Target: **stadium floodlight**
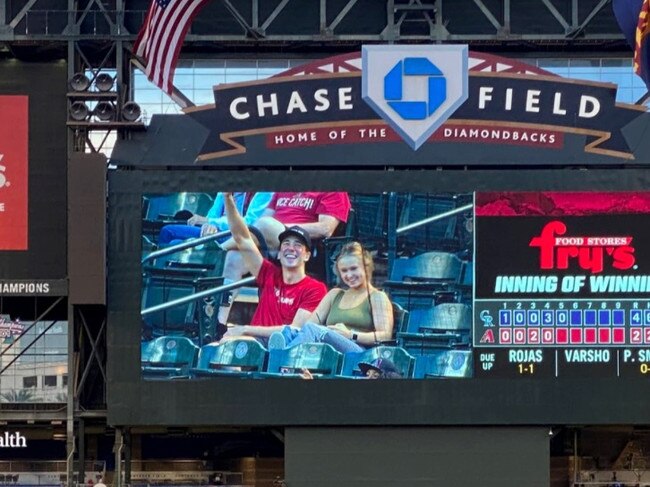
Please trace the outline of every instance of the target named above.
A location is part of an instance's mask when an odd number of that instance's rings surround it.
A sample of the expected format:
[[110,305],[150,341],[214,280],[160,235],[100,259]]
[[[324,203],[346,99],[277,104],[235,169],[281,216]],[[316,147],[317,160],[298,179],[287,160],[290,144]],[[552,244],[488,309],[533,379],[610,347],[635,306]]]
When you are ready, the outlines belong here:
[[83,73],[76,73],[70,78],[69,82],[69,86],[72,91],[77,92],[82,92],[87,91],[91,83],[89,78]]
[[141,110],[140,106],[136,103],[131,101],[124,104],[121,111],[122,119],[127,122],[135,122],[139,120],[141,116]]
[[69,117],[73,120],[79,122],[87,120],[90,114],[90,111],[88,107],[84,102],[80,101],[76,101],[70,105],[69,110]]
[[114,78],[110,75],[106,73],[101,73],[96,76],[95,82],[95,86],[99,92],[107,92],[111,90],[114,84]]
[[98,119],[102,121],[107,121],[114,120],[116,111],[114,106],[112,103],[105,101],[100,101],[96,106],[92,114]]

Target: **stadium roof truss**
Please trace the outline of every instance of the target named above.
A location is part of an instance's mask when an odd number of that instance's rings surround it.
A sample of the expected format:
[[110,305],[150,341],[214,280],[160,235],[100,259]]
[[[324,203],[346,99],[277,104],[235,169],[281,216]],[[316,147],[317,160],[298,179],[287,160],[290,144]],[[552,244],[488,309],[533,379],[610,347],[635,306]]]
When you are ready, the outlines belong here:
[[[333,46],[338,43],[389,42],[457,42],[494,45],[524,45],[529,49],[536,45],[573,46],[614,43],[620,47],[623,39],[612,12],[610,0],[299,0],[212,0],[195,20],[187,38],[187,43],[205,49],[223,49],[233,44],[242,47],[258,48],[262,46],[301,42],[296,48],[308,48],[310,44]],[[107,40],[133,41],[144,18],[149,0],[15,0],[0,0],[0,42],[13,43],[40,41]]]

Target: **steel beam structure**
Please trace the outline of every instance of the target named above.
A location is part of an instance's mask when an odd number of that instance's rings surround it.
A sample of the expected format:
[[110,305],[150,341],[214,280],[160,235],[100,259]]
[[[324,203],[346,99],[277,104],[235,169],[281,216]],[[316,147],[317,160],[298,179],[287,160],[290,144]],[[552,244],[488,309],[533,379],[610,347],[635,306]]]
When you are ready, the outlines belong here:
[[[562,51],[591,49],[620,51],[627,49],[608,0],[212,0],[195,19],[186,39],[184,54],[205,57],[227,55],[236,49],[237,55],[281,52],[282,57],[317,52],[342,52],[357,49],[363,43],[452,43],[468,43],[474,48],[495,50]],[[132,97],[130,55],[131,46],[144,19],[149,0],[0,0],[0,56],[60,58],[67,59],[69,77],[78,72],[97,74],[106,69],[115,75],[114,103],[118,109]],[[66,420],[68,485],[72,486],[75,458],[83,458],[83,430],[74,427],[87,419],[102,422],[106,415],[105,396],[106,374],[105,307],[98,305],[69,306],[69,390],[67,410],[45,411],[3,411],[4,420],[53,419]],[[69,124],[68,152],[101,150],[90,142],[89,131],[117,131],[120,136],[127,136],[132,127],[123,127],[117,122],[112,124]],[[117,430],[115,449],[117,485],[121,483],[122,457],[125,453],[125,479],[129,478],[129,459],[122,433],[128,438],[128,431]],[[68,98],[73,101],[77,95],[69,93]]]
[[[523,44],[530,47],[537,45],[579,46],[585,44],[621,43],[622,39],[611,8],[611,0],[281,0],[212,0],[195,20],[186,40],[187,45],[222,51],[230,45],[253,48],[300,42],[303,49],[309,45],[334,46],[339,43],[384,42],[452,42],[497,44],[502,46]],[[76,0],[72,8],[64,2],[54,2],[50,0],[0,0],[0,42],[12,43],[57,42],[72,40],[133,41],[144,18],[148,0],[130,0],[126,6],[121,0]]]

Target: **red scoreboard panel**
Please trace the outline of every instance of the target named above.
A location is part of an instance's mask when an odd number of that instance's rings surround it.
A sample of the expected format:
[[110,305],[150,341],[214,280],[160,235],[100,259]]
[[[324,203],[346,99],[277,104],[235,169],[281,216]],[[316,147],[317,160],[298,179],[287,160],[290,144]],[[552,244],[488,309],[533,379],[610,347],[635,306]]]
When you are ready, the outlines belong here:
[[26,250],[28,245],[28,127],[28,96],[0,96],[0,250]]
[[650,270],[648,217],[650,213],[650,192],[491,192],[475,194],[475,226],[474,340],[476,373],[479,377],[514,376],[578,377],[585,376],[616,377],[650,373]]

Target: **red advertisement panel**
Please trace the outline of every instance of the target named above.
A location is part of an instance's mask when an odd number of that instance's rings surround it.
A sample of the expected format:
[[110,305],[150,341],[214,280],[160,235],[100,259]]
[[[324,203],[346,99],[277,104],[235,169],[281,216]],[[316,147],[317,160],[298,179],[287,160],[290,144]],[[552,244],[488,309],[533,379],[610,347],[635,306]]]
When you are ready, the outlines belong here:
[[28,246],[28,96],[0,96],[0,250],[26,250]]

